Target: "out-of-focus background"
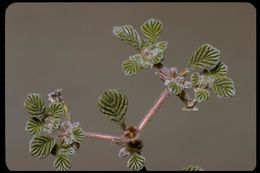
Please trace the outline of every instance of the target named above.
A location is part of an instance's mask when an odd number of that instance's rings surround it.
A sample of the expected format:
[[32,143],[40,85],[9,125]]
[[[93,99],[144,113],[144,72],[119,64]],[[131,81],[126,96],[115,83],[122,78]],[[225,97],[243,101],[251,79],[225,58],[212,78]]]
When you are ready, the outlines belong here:
[[[6,110],[5,114],[6,124],[6,164],[10,170],[54,170],[53,164],[54,156],[49,156],[45,159],[37,159],[29,154],[29,141],[32,137],[24,130],[28,115],[22,106],[27,93],[33,92],[40,93],[47,103],[47,94],[58,88],[63,88],[63,95],[68,105],[74,121],[79,121],[85,130],[117,134],[121,133],[120,128],[101,114],[97,108],[97,99],[102,92],[109,88],[119,89],[128,96],[129,104],[126,123],[131,124],[138,122],[164,89],[163,83],[150,70],[143,70],[133,77],[126,77],[121,70],[121,62],[129,56],[136,53],[135,49],[119,40],[112,35],[112,26],[130,24],[140,32],[140,25],[151,17],[161,20],[164,25],[164,30],[159,40],[167,40],[169,44],[164,63],[167,66],[185,67],[192,53],[203,43],[208,43],[221,50],[221,59],[228,65],[229,75],[235,82],[236,90],[236,96],[229,99],[218,99],[213,93],[209,101],[199,104],[199,112],[185,112],[181,110],[183,104],[177,97],[171,96],[143,132],[144,148],[143,153],[147,160],[147,170],[179,170],[188,165],[198,165],[207,170],[252,170],[256,165],[256,10],[250,3],[14,3],[9,6],[6,12],[6,55],[5,59],[6,75]],[[72,170],[128,170],[126,166],[127,158],[117,158],[120,147],[107,142],[87,139],[82,144],[80,149],[72,159]]]

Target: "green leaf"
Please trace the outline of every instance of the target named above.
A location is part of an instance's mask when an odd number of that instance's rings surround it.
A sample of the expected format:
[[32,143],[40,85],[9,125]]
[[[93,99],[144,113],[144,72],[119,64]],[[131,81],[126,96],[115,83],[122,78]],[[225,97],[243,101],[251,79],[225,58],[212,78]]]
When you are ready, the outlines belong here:
[[206,70],[206,68],[203,72],[203,74],[209,77],[213,78],[224,77],[226,76],[228,71],[227,68],[227,64],[226,66],[223,62],[219,62],[215,67],[210,70]]
[[167,41],[161,41],[156,43],[156,47],[162,50],[163,52],[167,49],[168,43]]
[[41,96],[39,95],[41,94],[31,93],[29,94],[28,94],[26,99],[24,103],[24,106],[28,113],[32,114],[33,115],[40,115],[44,113],[45,109],[44,102]]
[[205,171],[203,169],[198,166],[190,165],[182,169],[182,171]]
[[154,64],[158,64],[159,63],[164,59],[163,52],[160,48],[159,50],[161,51],[158,51],[157,55],[152,58],[152,63]]
[[57,171],[67,171],[71,169],[71,162],[68,155],[64,154],[60,154],[55,158],[54,163],[54,167],[55,167]]
[[219,61],[220,51],[212,46],[208,44],[203,44],[194,52],[189,62],[189,67],[192,68],[196,69],[203,68],[201,69],[207,68],[211,68],[218,64]]
[[51,153],[52,149],[53,148],[55,144],[55,140],[52,137],[48,136],[35,136],[31,139],[30,144],[30,153],[34,156],[38,158],[43,158],[47,156]]
[[199,81],[200,75],[198,72],[195,72],[191,74],[191,81],[193,86],[195,86],[199,85]]
[[156,19],[152,18],[150,19],[144,23],[141,27],[141,29],[143,33],[147,38],[153,42],[155,42],[159,37],[159,35],[162,31],[163,27],[162,22]]
[[195,88],[195,97],[198,102],[204,101],[209,98],[210,94],[210,92],[206,89],[201,88],[197,88],[196,90]]
[[113,29],[113,35],[114,35],[122,41],[123,41],[133,46],[139,50],[141,46],[141,40],[139,35],[137,31],[130,25],[125,25],[121,26],[114,26]]
[[73,129],[73,137],[76,142],[80,142],[84,140],[85,136],[83,129],[79,127],[77,127]]
[[141,64],[142,68],[149,69],[151,69],[153,66],[154,65],[152,61],[151,60],[142,58],[141,60]]
[[180,94],[181,93],[183,88],[175,82],[172,82],[167,85],[167,86],[170,91],[176,95]]
[[220,78],[216,78],[210,86],[211,86],[211,87],[217,95],[218,97],[223,98],[227,98],[231,96],[234,96],[235,94],[235,90],[234,83],[231,78],[225,77],[218,77]]
[[48,114],[54,117],[58,117],[57,118],[64,113],[64,108],[62,103],[56,102],[51,103],[48,107]]
[[123,122],[127,109],[128,104],[128,100],[126,96],[120,93],[118,90],[114,89],[110,89],[106,91],[99,97],[98,103],[98,107],[101,112],[107,117],[111,120],[119,123]]
[[142,66],[141,61],[141,55],[139,54],[135,54],[137,55],[131,56],[126,60],[123,61],[121,66],[123,71],[124,71],[125,75],[132,76],[136,74],[137,72],[141,70]]
[[44,130],[45,131],[49,133],[53,133],[54,132],[58,129],[59,129],[61,121],[61,119],[59,118],[54,117],[50,116],[45,119]]
[[33,135],[37,135],[40,134],[43,128],[44,123],[37,118],[35,117],[31,118],[27,121],[27,122],[25,130],[29,132],[29,133]]
[[152,43],[149,39],[142,39],[141,47],[144,48],[145,48],[149,47],[153,45],[153,41]]
[[145,157],[139,154],[135,153],[129,158],[129,159],[127,163],[127,166],[130,170],[135,171],[139,171],[145,166],[146,162]]

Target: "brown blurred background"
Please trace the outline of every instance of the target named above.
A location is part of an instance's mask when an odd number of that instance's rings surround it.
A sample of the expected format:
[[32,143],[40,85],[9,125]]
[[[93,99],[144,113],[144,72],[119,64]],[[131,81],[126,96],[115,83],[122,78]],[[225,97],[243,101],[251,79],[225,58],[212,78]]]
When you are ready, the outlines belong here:
[[[252,170],[256,165],[256,10],[250,3],[14,3],[7,8],[6,15],[6,115],[6,162],[9,170],[54,170],[53,164],[54,156],[42,160],[32,157],[29,153],[29,141],[32,137],[24,130],[28,116],[22,105],[27,93],[33,92],[40,93],[47,103],[47,94],[58,88],[63,88],[63,95],[68,105],[74,121],[79,121],[85,130],[119,134],[120,128],[101,115],[96,106],[98,97],[105,89],[112,88],[120,89],[129,99],[129,105],[126,122],[131,124],[139,121],[164,89],[162,82],[151,71],[143,70],[134,77],[126,77],[121,70],[121,62],[129,56],[136,53],[134,48],[120,41],[112,35],[112,26],[130,24],[140,32],[140,25],[151,17],[161,20],[164,25],[164,30],[159,40],[167,40],[169,44],[164,65],[184,68],[190,56],[197,47],[206,42],[221,50],[221,58],[228,66],[230,77],[234,80],[237,92],[236,96],[230,99],[217,99],[213,93],[208,101],[200,104],[198,112],[185,112],[181,110],[183,103],[176,97],[169,98],[143,133],[144,147],[143,153],[147,160],[147,170],[179,170],[190,164],[198,165],[207,170]],[[128,170],[126,166],[127,158],[121,159],[117,157],[120,147],[107,142],[87,139],[82,144],[80,150],[72,159],[72,170]]]

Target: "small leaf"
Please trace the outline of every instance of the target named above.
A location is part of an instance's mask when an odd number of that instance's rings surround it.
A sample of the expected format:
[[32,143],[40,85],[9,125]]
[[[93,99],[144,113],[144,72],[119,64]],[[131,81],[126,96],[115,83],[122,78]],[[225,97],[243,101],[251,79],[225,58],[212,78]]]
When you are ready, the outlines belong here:
[[133,46],[139,50],[141,46],[141,40],[139,35],[137,31],[130,25],[125,25],[121,26],[114,26],[113,29],[113,35],[114,35],[122,41],[123,41]]
[[141,60],[141,55],[139,54],[135,54],[137,55],[131,56],[126,60],[125,59],[122,63],[122,66],[121,66],[125,74],[125,75],[129,75],[130,76],[134,75],[139,71],[140,71],[142,67]]
[[29,132],[29,133],[33,135],[37,135],[40,134],[43,128],[44,123],[37,118],[35,117],[31,118],[27,121],[27,122],[25,130]]
[[231,78],[225,77],[218,77],[220,78],[216,78],[211,85],[211,87],[217,95],[218,97],[223,98],[227,98],[231,96],[234,96],[235,94],[235,90],[234,83]]
[[153,41],[152,43],[149,39],[142,39],[141,47],[144,48],[145,48],[149,47],[153,45]]
[[98,103],[98,107],[101,112],[107,117],[111,120],[119,123],[123,122],[127,110],[128,102],[127,97],[119,92],[118,90],[114,89],[110,89],[106,91],[99,97]]
[[141,29],[143,33],[147,38],[153,42],[155,42],[159,37],[159,35],[162,31],[163,27],[162,22],[156,19],[152,18],[150,19],[144,23],[141,27]]
[[201,88],[197,88],[196,90],[195,88],[195,97],[198,102],[204,101],[209,98],[210,94],[210,92],[206,89]]
[[215,67],[210,70],[206,70],[206,68],[203,72],[203,74],[204,74],[209,77],[214,78],[220,77],[224,77],[226,76],[228,71],[227,68],[227,64],[226,66],[223,62],[219,62]]
[[55,144],[55,140],[52,137],[48,136],[35,136],[31,139],[30,144],[30,153],[34,156],[38,158],[43,158],[47,156],[51,153],[52,149],[53,148]]
[[54,167],[55,167],[57,171],[67,171],[71,169],[71,162],[68,155],[64,154],[60,154],[55,158],[54,163]]
[[80,142],[84,140],[85,136],[83,129],[79,127],[77,127],[73,129],[73,137],[76,142]]
[[170,91],[176,95],[180,94],[181,93],[183,88],[175,82],[170,82],[167,86]]
[[28,113],[32,114],[33,115],[40,115],[44,113],[45,109],[44,102],[41,96],[39,95],[41,94],[30,93],[32,94],[28,94],[26,99],[24,103],[24,106]]
[[182,169],[182,171],[203,171],[205,170],[201,168],[198,166],[190,165]]
[[135,153],[129,158],[129,159],[127,163],[127,166],[130,170],[135,171],[139,171],[145,166],[146,162],[145,157],[139,154]]
[[191,81],[193,86],[195,86],[199,85],[199,81],[200,75],[198,72],[195,72],[191,74]]
[[162,50],[163,52],[167,49],[168,43],[167,41],[161,41],[156,43],[156,47]]
[[151,69],[153,66],[154,65],[151,60],[142,58],[141,60],[141,64],[142,68],[149,69]]
[[205,45],[201,45],[194,53],[191,58],[189,62],[189,67],[192,68],[196,69],[203,68],[211,68],[218,64],[219,61],[220,51],[212,46],[208,44],[203,44]]
[[51,103],[48,107],[48,114],[52,116],[57,118],[64,113],[64,108],[62,103],[56,102]]
[[50,134],[54,132],[58,129],[59,129],[61,121],[61,119],[59,118],[54,117],[50,116],[46,118],[45,121],[44,127],[44,131],[49,133]]
[[160,50],[162,49],[159,49],[160,51],[159,50],[156,56],[152,58],[152,62],[153,64],[157,64],[161,62],[164,58],[163,53],[164,52]]

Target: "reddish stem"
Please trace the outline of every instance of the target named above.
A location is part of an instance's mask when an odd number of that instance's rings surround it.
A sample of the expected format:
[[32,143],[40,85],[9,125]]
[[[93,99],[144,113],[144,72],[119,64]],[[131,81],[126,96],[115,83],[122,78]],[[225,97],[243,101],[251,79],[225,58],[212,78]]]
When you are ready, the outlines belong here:
[[171,93],[168,89],[169,88],[166,88],[159,97],[154,103],[152,107],[150,109],[146,114],[142,120],[139,124],[138,126],[138,130],[139,132],[143,131],[143,130],[145,126],[151,119],[156,113],[159,108],[160,108],[162,104],[168,97]]
[[117,143],[123,142],[127,142],[122,138],[123,137],[117,136],[106,134],[98,133],[94,132],[85,132],[85,136],[88,138],[93,138],[103,140],[105,140]]

